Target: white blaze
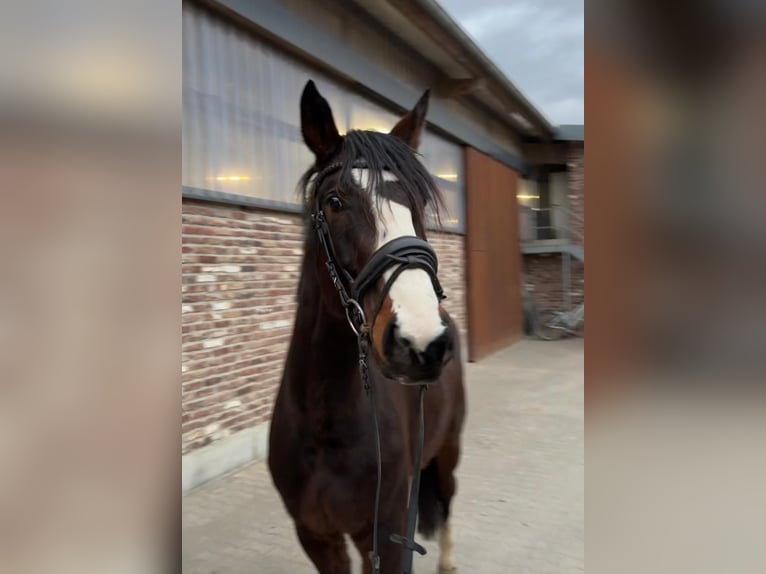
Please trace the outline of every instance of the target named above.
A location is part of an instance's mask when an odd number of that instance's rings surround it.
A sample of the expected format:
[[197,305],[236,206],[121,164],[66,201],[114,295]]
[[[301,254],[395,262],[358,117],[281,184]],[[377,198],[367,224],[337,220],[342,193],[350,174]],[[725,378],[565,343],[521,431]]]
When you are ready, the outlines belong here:
[[[415,349],[423,352],[430,343],[444,332],[445,327],[439,314],[439,304],[429,275],[421,269],[407,269],[400,274],[391,287],[389,294],[399,330],[400,336],[409,339]],[[381,197],[379,201],[380,209],[376,211],[376,222],[378,233],[376,249],[396,238],[404,236],[416,236],[410,210],[404,206]],[[352,174],[357,183],[363,188],[367,188],[369,174],[367,169],[353,169]],[[383,171],[382,176],[383,181],[398,181],[393,174]],[[395,269],[388,269],[383,276],[384,283],[389,279]]]

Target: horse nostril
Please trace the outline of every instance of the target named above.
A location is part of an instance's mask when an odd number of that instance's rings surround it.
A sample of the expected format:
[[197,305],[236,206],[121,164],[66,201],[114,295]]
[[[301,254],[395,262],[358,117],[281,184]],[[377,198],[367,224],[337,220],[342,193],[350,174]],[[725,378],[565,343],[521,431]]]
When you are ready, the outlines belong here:
[[401,350],[409,350],[413,348],[413,343],[411,339],[401,335],[398,327],[393,320],[389,323],[384,332],[383,339],[383,348],[386,354],[394,352],[397,348]]
[[435,365],[442,364],[451,349],[452,343],[448,332],[445,332],[427,346],[423,354],[424,362],[430,365]]
[[392,356],[398,339],[397,334],[398,329],[392,320],[386,327],[384,332],[383,339],[383,351],[386,356]]
[[423,352],[419,350],[412,339],[402,335],[395,321],[391,321],[386,327],[383,335],[382,348],[384,355],[389,362],[401,369],[414,368],[421,370],[425,373],[436,372],[443,365],[451,359],[453,352],[453,342],[451,334],[446,330],[439,336],[428,344]]

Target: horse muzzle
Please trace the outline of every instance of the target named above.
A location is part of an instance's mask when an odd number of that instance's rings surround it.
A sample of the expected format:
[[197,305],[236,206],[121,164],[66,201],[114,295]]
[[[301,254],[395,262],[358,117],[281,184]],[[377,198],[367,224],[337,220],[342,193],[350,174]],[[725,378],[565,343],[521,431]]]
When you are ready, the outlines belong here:
[[396,321],[392,319],[387,326],[384,332],[382,344],[382,360],[380,366],[384,375],[400,382],[413,383],[437,380],[441,374],[443,367],[452,359],[454,344],[452,334],[445,324],[444,332],[434,339],[422,350],[416,348],[408,338],[401,336]]

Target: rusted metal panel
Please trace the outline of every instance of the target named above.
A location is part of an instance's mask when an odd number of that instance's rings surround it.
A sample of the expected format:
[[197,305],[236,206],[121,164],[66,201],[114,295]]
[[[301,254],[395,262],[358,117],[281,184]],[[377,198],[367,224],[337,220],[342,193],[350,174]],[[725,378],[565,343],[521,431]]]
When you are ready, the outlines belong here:
[[523,308],[521,290],[521,259],[519,241],[518,207],[516,200],[518,174],[496,161],[468,147],[466,151],[467,234],[466,238],[469,334],[469,359],[475,361],[511,343],[521,337],[523,325]]

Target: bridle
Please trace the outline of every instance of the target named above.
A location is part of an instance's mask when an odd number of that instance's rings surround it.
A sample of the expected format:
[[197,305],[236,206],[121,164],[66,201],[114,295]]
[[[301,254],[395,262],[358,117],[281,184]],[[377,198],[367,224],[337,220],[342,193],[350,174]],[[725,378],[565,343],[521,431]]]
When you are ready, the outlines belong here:
[[[317,196],[312,217],[312,225],[327,256],[326,265],[334,286],[338,292],[351,327],[358,336],[360,327],[365,323],[361,303],[368,291],[373,288],[388,269],[397,266],[386,282],[380,295],[376,310],[380,309],[394,282],[403,271],[409,269],[422,269],[429,275],[437,297],[441,300],[446,298],[437,276],[438,262],[435,252],[428,242],[418,237],[412,236],[399,237],[381,246],[372,256],[355,278],[339,264],[328,223]],[[316,191],[323,179],[332,173],[341,170],[344,163],[338,162],[329,165],[319,172],[314,181],[313,186]],[[364,168],[366,164],[356,161],[352,166]]]
[[[362,305],[364,297],[377,283],[389,269],[394,268],[384,285],[378,300],[374,317],[378,314],[394,282],[402,272],[408,269],[420,269],[428,273],[438,299],[443,300],[445,296],[437,276],[438,262],[435,252],[428,242],[418,237],[410,236],[396,238],[380,247],[355,277],[340,265],[334,247],[328,223],[319,200],[317,191],[323,179],[344,167],[344,162],[336,162],[320,170],[313,180],[315,202],[311,218],[312,226],[326,255],[326,266],[332,282],[337,291],[350,326],[357,338],[359,354],[359,367],[362,383],[370,402],[375,436],[377,463],[377,479],[374,512],[372,549],[369,555],[374,573],[379,574],[380,560],[378,552],[378,520],[382,471],[380,440],[375,390],[370,383],[368,361],[370,330]],[[392,534],[390,540],[403,546],[403,574],[412,574],[413,550],[424,556],[427,550],[414,541],[416,523],[424,436],[424,394],[431,382],[420,382],[410,383],[419,387],[419,416],[418,441],[415,456],[414,474],[409,500],[406,536]],[[351,166],[361,168],[367,167],[363,162],[356,161]]]

